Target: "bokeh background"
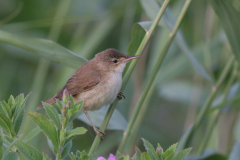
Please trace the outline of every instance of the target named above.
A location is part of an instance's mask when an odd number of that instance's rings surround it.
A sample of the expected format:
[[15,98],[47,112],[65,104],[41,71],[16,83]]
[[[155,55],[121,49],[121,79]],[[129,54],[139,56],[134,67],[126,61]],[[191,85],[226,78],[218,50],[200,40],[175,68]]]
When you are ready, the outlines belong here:
[[[174,40],[155,81],[155,87],[151,89],[152,95],[146,109],[142,115],[143,117],[138,133],[129,139],[127,146],[123,153],[133,155],[135,145],[144,151],[141,136],[149,141],[155,146],[159,143],[165,149],[172,144],[178,142],[182,135],[194,120],[199,109],[204,103],[209,95],[212,85],[194,66],[194,61],[186,53],[186,46],[188,52],[195,57],[205,72],[213,81],[217,80],[231,53],[227,38],[217,16],[209,3],[205,0],[193,0],[187,12],[179,32],[183,38]],[[93,58],[95,54],[108,48],[115,48],[124,53],[128,54],[128,45],[131,40],[132,27],[136,22],[151,21],[151,16],[146,11],[146,4],[142,1],[130,0],[24,0],[0,0],[0,30],[24,37],[40,38],[52,40],[87,59]],[[32,92],[27,104],[26,110],[35,110],[42,101],[46,100],[62,87],[70,76],[74,73],[75,69],[44,59],[38,55],[15,46],[0,42],[0,100],[7,100],[10,95],[16,96],[21,93],[27,94]],[[117,106],[118,113],[114,114],[112,118],[113,124],[106,132],[105,139],[101,142],[97,151],[97,155],[106,156],[110,153],[115,153],[127,123],[150,74],[157,55],[159,54],[169,34],[169,29],[162,19],[160,24],[150,41],[136,67],[124,91],[126,98],[120,101]],[[239,104],[235,103],[224,107],[207,148],[225,155],[229,154],[236,140],[240,138]],[[86,123],[82,114],[79,119],[74,121],[74,126],[83,126],[88,129],[87,134],[74,138],[72,151],[81,150],[89,151],[95,136],[93,128]],[[46,137],[41,133],[29,143],[39,150],[51,155],[51,151],[49,150]],[[176,19],[185,1],[181,0],[172,0],[168,8],[174,20]],[[21,131],[24,135],[34,128],[34,125],[26,115]],[[201,125],[199,131],[195,136],[192,146],[197,145],[201,140],[205,131],[205,125]],[[231,97],[235,97],[239,92],[239,83],[236,79],[230,90]],[[92,118],[95,122],[104,117],[106,108],[101,112],[93,113]],[[229,0],[236,10],[240,12],[240,0]],[[221,88],[215,101],[216,105],[221,94]],[[193,148],[191,155],[195,153]],[[161,4],[161,0],[156,3]]]

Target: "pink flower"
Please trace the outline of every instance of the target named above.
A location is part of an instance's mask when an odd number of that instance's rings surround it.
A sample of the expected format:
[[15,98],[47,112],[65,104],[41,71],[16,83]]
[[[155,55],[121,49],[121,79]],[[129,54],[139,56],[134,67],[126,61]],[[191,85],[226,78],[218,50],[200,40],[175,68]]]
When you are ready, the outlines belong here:
[[98,157],[97,160],[116,160],[116,157],[112,154],[110,154],[108,158],[108,159],[103,158],[105,157]]

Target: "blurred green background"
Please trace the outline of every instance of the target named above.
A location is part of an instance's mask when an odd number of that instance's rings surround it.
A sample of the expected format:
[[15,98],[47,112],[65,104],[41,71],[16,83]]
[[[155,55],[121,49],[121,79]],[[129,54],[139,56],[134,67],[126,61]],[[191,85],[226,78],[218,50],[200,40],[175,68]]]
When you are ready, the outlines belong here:
[[[152,95],[136,138],[130,138],[128,147],[125,148],[125,153],[132,155],[136,145],[143,150],[143,144],[139,138],[143,137],[151,142],[155,146],[159,142],[164,149],[174,143],[178,142],[182,135],[194,120],[198,109],[202,106],[209,94],[212,84],[193,66],[194,61],[185,52],[190,52],[199,62],[203,67],[204,73],[216,81],[225,64],[231,52],[227,38],[214,11],[209,3],[205,0],[193,0],[188,10],[178,33],[182,35],[182,39],[175,39],[172,44],[156,79],[155,87],[151,89]],[[0,0],[0,30],[24,37],[40,38],[52,40],[66,48],[87,59],[93,58],[95,54],[108,48],[115,48],[124,53],[128,54],[128,45],[131,40],[132,26],[137,22],[153,20],[144,7],[149,7],[142,1],[130,0],[22,0]],[[16,96],[20,93],[28,94],[32,92],[27,104],[26,110],[35,110],[40,103],[50,97],[63,86],[69,77],[74,73],[75,69],[54,62],[50,62],[33,53],[5,43],[0,43],[0,100],[7,100],[10,95]],[[110,153],[115,153],[122,136],[123,131],[143,88],[155,62],[156,57],[160,52],[170,31],[162,19],[138,63],[124,91],[125,98],[118,103],[117,108],[121,115],[117,114],[113,126],[119,121],[121,127],[117,126],[118,130],[107,130],[104,141],[101,141],[96,155],[106,156]],[[240,139],[240,133],[239,106],[237,102],[228,106],[224,107],[207,148],[228,155],[236,139]],[[74,138],[72,151],[81,150],[89,151],[95,136],[93,129],[81,120],[76,120],[73,126],[83,126],[88,129],[87,134]],[[29,143],[39,150],[52,155],[48,147],[46,138],[42,133]],[[167,11],[176,19],[185,1],[181,0],[172,0]],[[21,131],[25,136],[35,125],[25,116],[24,126]],[[195,138],[191,146],[195,146],[200,142],[205,130],[205,125],[201,125],[199,132],[195,134]],[[229,96],[234,97],[239,93],[239,82],[235,81],[231,88]],[[240,0],[230,0],[234,7],[240,13]],[[218,104],[218,97],[214,102]],[[191,155],[195,153],[193,148]],[[93,115],[92,119],[98,118]],[[161,0],[156,2],[161,4]]]

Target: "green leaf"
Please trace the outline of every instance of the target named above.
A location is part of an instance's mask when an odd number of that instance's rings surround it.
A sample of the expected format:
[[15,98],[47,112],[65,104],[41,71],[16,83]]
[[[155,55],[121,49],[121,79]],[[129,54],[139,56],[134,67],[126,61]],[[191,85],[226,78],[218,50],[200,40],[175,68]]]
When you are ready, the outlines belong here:
[[178,152],[182,151],[185,147],[185,145],[188,141],[192,135],[192,133],[193,129],[192,124],[185,132],[180,139],[180,140],[177,146],[176,152]]
[[174,160],[182,160],[188,155],[192,148],[189,148],[185,149],[177,154],[173,159]]
[[129,159],[131,160],[138,160],[136,159],[136,155],[135,153],[132,158]]
[[88,160],[89,158],[89,157],[85,151],[84,149],[80,154],[80,156],[81,160]]
[[43,105],[49,118],[52,120],[59,130],[61,128],[61,124],[59,116],[57,110],[51,105],[47,103],[43,102],[42,103]]
[[[18,133],[22,123],[24,114],[25,105],[31,93],[29,93],[25,98],[24,100],[23,94],[20,94],[19,96],[19,100],[16,100],[17,105],[14,112],[13,119],[14,129],[16,133]],[[21,95],[23,96],[20,96]]]
[[173,160],[175,153],[170,153],[172,154],[168,154],[166,158],[163,160]]
[[143,138],[142,139],[144,143],[144,145],[147,151],[147,149],[155,150],[153,146],[153,145]]
[[173,153],[175,154],[176,149],[177,145],[177,143],[172,145],[163,153],[162,158],[164,159]]
[[40,114],[35,112],[30,112],[31,111],[27,112],[27,113],[36,125],[40,126],[39,127],[46,135],[51,141],[54,147],[54,149],[58,151],[59,150],[58,145],[59,139],[58,141],[59,137],[57,131],[54,125],[47,119]]
[[34,53],[50,61],[51,61],[63,64],[73,68],[79,68],[79,66],[87,61],[86,59],[70,51],[56,43],[50,40],[41,39],[35,38],[30,38],[18,36],[7,32],[1,31],[0,32],[0,42],[2,42],[10,44],[21,48]]
[[50,160],[48,156],[46,155],[48,154],[42,153],[43,157],[43,160]]
[[80,111],[81,110],[83,106],[84,100],[83,100],[79,102],[74,105],[74,111]]
[[69,155],[71,159],[72,160],[76,160],[75,155],[74,157],[73,153],[69,154]]
[[0,126],[3,128],[7,135],[14,137],[16,134],[14,130],[13,123],[9,120],[7,116],[6,116],[2,113],[0,113]]
[[61,111],[62,107],[63,106],[61,101],[58,99],[56,99],[56,102],[58,106],[60,111]]
[[141,154],[141,160],[151,160],[151,157],[145,152]]
[[152,160],[160,160],[160,159],[155,151],[151,149],[148,148],[146,149],[148,154],[151,156]]
[[22,141],[26,143],[27,142],[33,138],[39,133],[41,132],[41,129],[38,127],[37,127],[31,131]]
[[6,156],[4,156],[6,157],[2,159],[4,160],[18,160],[18,156],[16,152],[8,152]]
[[219,20],[228,38],[229,43],[231,47],[232,51],[235,55],[237,58],[239,62],[240,60],[240,34],[239,30],[240,18],[240,14],[232,5],[232,4],[225,0],[208,0],[213,8],[215,12],[219,18]]
[[66,118],[68,121],[68,123],[72,121],[74,118],[74,110],[73,109],[69,109],[66,114]]
[[24,94],[22,93],[18,95],[15,100],[15,103],[19,103],[23,101],[24,99]]
[[11,108],[15,103],[15,101],[13,96],[11,95],[9,99],[8,100],[8,104]]
[[61,159],[65,158],[69,153],[72,147],[72,141],[69,141],[64,147],[61,154]]
[[143,39],[145,35],[148,31],[152,23],[152,22],[148,21],[150,22],[143,22],[135,23],[132,28],[131,37],[131,41],[128,47],[128,55],[131,56],[135,55],[135,54]]
[[74,100],[72,95],[70,95],[69,97],[70,103],[71,101],[70,109],[75,109],[73,108],[74,106]]
[[117,159],[118,159],[123,156],[119,151],[117,151],[116,158]]
[[[3,143],[7,143],[8,147],[7,145],[6,151],[5,149],[3,156],[2,157],[2,159],[4,159],[12,148],[17,142],[21,137],[21,136],[18,137],[14,139],[14,140],[9,137],[5,136],[4,139],[5,137],[5,142]],[[10,141],[10,145],[9,143]]]
[[12,112],[10,106],[5,102],[1,102],[2,108],[4,112],[7,116],[10,120],[12,116]]
[[136,147],[135,146],[136,158],[137,160],[141,159],[141,151]]
[[67,138],[71,138],[70,137],[79,135],[84,134],[87,132],[87,128],[86,130],[84,127],[77,127],[77,128],[73,130],[68,133]]
[[27,144],[23,142],[19,141],[18,140],[15,144],[16,147],[17,145],[18,150],[26,157],[31,160],[42,160],[43,158],[41,154],[38,150]]
[[227,160],[239,160],[240,156],[240,151],[239,153],[240,149],[240,142],[238,141],[236,141],[229,156],[229,159]]

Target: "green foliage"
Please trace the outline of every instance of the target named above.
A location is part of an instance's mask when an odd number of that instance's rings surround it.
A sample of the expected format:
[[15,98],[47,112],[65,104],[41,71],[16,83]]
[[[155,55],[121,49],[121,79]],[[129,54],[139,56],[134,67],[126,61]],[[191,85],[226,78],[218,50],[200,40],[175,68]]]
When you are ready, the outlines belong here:
[[13,34],[6,32],[0,30],[0,41],[3,42],[20,47],[24,49],[32,52],[39,55],[40,56],[51,61],[64,64],[73,68],[77,68],[79,67],[79,63],[84,63],[88,60],[70,51],[56,43],[50,40],[23,37],[17,36]]
[[8,152],[7,155],[2,159],[5,160],[18,160],[18,156],[16,152]]
[[[71,149],[72,145],[72,139],[76,137],[78,135],[85,134],[87,130],[85,128],[81,127],[76,128],[73,131],[71,126],[72,122],[79,113],[81,110],[83,105],[83,101],[80,102],[75,104],[74,103],[72,96],[68,94],[67,90],[64,91],[64,96],[63,100],[65,103],[63,106],[60,101],[57,103],[58,107],[62,114],[60,115],[59,115],[57,110],[55,109],[53,105],[42,102],[44,103],[42,103],[47,114],[49,119],[36,112],[27,112],[27,113],[35,124],[37,125],[50,140],[54,148],[54,152],[58,157],[60,154],[60,158],[66,157],[69,153]],[[31,138],[34,134],[38,133],[38,129],[32,132],[34,133],[30,133],[29,138]]]
[[[27,158],[30,160],[42,160],[42,156],[40,152],[34,148],[27,144],[23,142],[19,141],[18,141],[14,144],[20,152]],[[13,139],[6,137],[9,142],[12,142],[13,140]]]
[[136,151],[135,155],[131,158],[130,158],[127,156],[122,155],[121,153],[117,152],[117,160],[182,160],[188,155],[192,148],[184,149],[184,150],[179,152],[178,154],[176,151],[177,143],[172,145],[164,152],[161,146],[158,144],[157,148],[155,149],[152,144],[148,141],[142,138],[145,148],[147,152],[140,153],[142,152],[136,147]]
[[225,0],[217,0],[219,1],[212,0],[208,0],[212,6],[214,10],[218,16],[222,26],[228,38],[229,43],[231,47],[232,51],[235,55],[239,62],[240,60],[240,52],[239,54],[240,46],[240,41],[239,26],[240,22],[239,15],[240,17],[240,12],[235,9],[233,5],[229,2]]
[[76,155],[72,154],[74,153],[69,154],[69,155],[71,159],[72,160],[94,160],[94,155],[93,154],[89,155],[88,156],[86,152],[85,151],[85,150],[81,152],[78,150],[76,153]]
[[51,105],[43,102],[43,105],[49,118],[52,120],[57,127],[57,129],[59,129],[60,131],[61,124],[59,116],[57,110]]
[[43,160],[51,160],[44,152],[43,154]]
[[55,124],[53,124],[46,118],[40,114],[36,112],[27,112],[27,113],[36,125],[38,125],[38,126],[45,134],[51,141],[54,147],[54,151],[55,153],[59,152],[59,148],[60,149],[58,145],[59,138],[59,134],[54,125]]
[[[58,158],[62,158],[66,157],[69,153],[72,147],[72,141],[77,135],[81,135],[86,133],[86,129],[82,127],[77,127],[76,129],[72,129],[72,121],[79,113],[84,102],[80,102],[76,104],[74,104],[73,100],[71,104],[69,100],[73,98],[68,95],[66,98],[68,102],[62,106],[62,104],[58,106],[62,111],[63,115],[59,115],[56,109],[51,105],[43,102],[44,107],[49,119],[36,112],[26,112],[32,120],[38,127],[34,128],[21,142],[19,139],[20,137],[17,138],[17,136],[21,123],[14,123],[17,119],[22,121],[22,119],[24,112],[24,108],[28,95],[25,99],[22,93],[15,100],[11,95],[7,103],[3,101],[1,104],[0,120],[0,124],[7,135],[4,135],[1,129],[0,144],[0,157],[7,160],[11,158],[16,159],[18,151],[29,160],[43,160],[41,159],[49,160],[48,156],[44,154],[42,155],[38,150],[31,146],[26,143],[37,135],[41,130],[50,139],[54,147],[54,152]],[[3,142],[7,147],[7,148],[3,154]],[[16,126],[14,129],[14,124]],[[15,152],[11,152],[11,150]]]
[[38,127],[37,127],[33,129],[22,141],[26,143],[27,142],[33,138],[39,133],[41,132],[41,129]]
[[28,94],[24,99],[24,95],[22,94],[21,94],[15,98],[11,95],[7,103],[4,101],[1,102],[0,107],[0,125],[8,136],[13,138],[17,136],[22,123],[24,112],[25,104],[29,96]]

